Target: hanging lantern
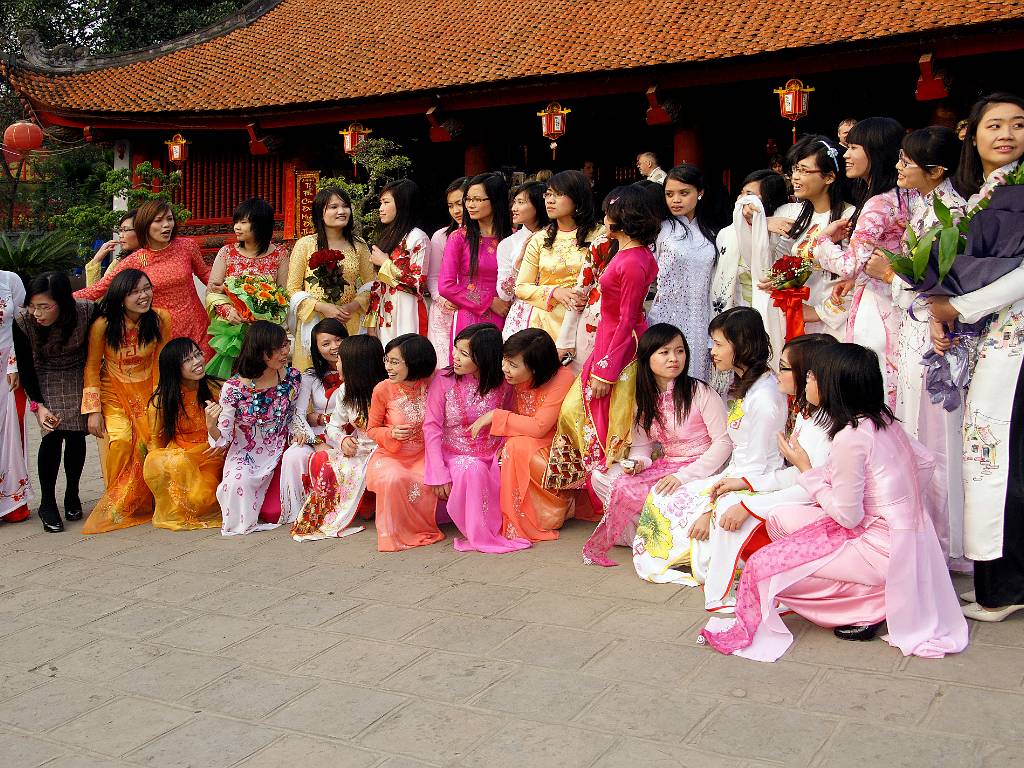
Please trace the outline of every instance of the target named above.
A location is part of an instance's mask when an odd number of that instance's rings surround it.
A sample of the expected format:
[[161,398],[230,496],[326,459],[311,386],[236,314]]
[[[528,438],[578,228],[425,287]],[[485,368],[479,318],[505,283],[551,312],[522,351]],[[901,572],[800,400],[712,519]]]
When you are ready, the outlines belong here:
[[537,116],[541,117],[542,135],[551,141],[550,147],[552,151],[552,160],[556,159],[557,139],[565,134],[567,126],[567,115],[571,110],[562,108],[558,102],[551,102],[543,112],[538,112]]
[[173,135],[171,139],[165,142],[168,148],[168,158],[171,163],[177,166],[181,165],[187,160],[188,152],[187,146],[190,142],[184,139],[182,135],[179,133]]
[[347,129],[338,132],[344,137],[344,150],[345,154],[352,158],[353,166],[353,172],[356,172],[357,166],[355,155],[359,146],[367,137],[373,131],[366,128],[359,122],[352,122]]
[[20,121],[11,124],[5,130],[3,136],[3,151],[5,158],[9,163],[23,160],[26,155],[41,148],[44,137],[43,131],[37,124],[26,121]]
[[813,87],[807,87],[798,79],[791,79],[781,88],[774,89],[774,93],[779,94],[780,116],[793,122],[792,132],[794,145],[796,142],[796,122],[807,115],[809,104],[809,94],[815,90]]

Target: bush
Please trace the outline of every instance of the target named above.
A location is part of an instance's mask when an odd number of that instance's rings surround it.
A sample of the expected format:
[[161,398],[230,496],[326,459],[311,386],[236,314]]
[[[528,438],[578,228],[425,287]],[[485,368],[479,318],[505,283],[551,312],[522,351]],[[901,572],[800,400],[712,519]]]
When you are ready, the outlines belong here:
[[47,271],[66,271],[81,265],[75,244],[69,236],[59,231],[41,232],[21,232],[16,239],[9,233],[0,233],[0,269],[18,274],[26,283],[34,277]]

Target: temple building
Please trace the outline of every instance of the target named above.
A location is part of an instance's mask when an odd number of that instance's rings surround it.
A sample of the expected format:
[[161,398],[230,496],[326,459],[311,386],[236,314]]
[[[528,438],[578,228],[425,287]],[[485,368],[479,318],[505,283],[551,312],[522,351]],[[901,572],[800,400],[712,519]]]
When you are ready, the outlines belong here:
[[[282,238],[292,239],[309,225],[301,215],[318,174],[353,174],[342,131],[363,129],[401,144],[433,209],[432,219],[441,224],[443,186],[454,176],[499,168],[512,174],[580,167],[591,161],[597,190],[637,178],[636,153],[652,149],[665,169],[680,161],[701,163],[707,177],[733,191],[740,178],[791,144],[793,124],[781,115],[779,89],[794,78],[803,82],[809,102],[795,129],[834,136],[839,119],[887,113],[911,128],[936,122],[954,125],[981,92],[1017,88],[1024,63],[1024,0],[967,3],[944,0],[754,3],[737,0],[637,2],[520,0],[513,4],[491,0],[256,0],[218,24],[154,48],[106,58],[79,58],[72,50],[43,51],[30,33],[23,36],[21,54],[0,63],[0,75],[15,89],[40,125],[79,129],[89,141],[109,143],[121,168],[146,160],[168,167],[168,143],[177,133],[186,141],[180,201],[194,214],[187,231],[217,241],[238,202],[255,194],[270,200],[280,214]],[[550,107],[560,109],[561,125],[540,115]]]

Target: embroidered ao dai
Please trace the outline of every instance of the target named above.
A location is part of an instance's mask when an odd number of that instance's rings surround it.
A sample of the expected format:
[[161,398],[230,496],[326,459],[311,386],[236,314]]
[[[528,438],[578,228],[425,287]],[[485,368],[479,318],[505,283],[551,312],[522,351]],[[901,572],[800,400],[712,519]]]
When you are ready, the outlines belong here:
[[[939,483],[946,486],[948,509],[935,506],[940,515],[932,521],[944,550],[952,560],[963,558],[963,482],[961,470],[963,409],[962,404],[952,411],[946,411],[941,403],[932,403],[925,387],[925,368],[922,364],[922,357],[932,349],[927,298],[910,289],[898,276],[893,278],[890,288],[894,306],[906,312],[899,326],[897,346],[897,386],[895,414],[909,435],[921,441],[936,459],[935,473]],[[918,198],[913,205],[908,230],[919,236],[937,223],[933,205],[934,199],[939,199],[957,216],[964,212],[966,203],[947,178],[931,192]]]
[[[30,497],[27,444],[25,437],[25,397],[23,389],[12,390],[5,386],[0,391],[0,520],[8,516],[24,519]],[[17,363],[13,340],[13,327],[17,313],[25,302],[25,290],[21,278],[12,272],[0,271],[0,361],[7,360],[7,374],[17,373]],[[52,333],[60,333],[55,327]]]
[[[595,472],[591,479],[593,489],[605,508],[604,516],[583,549],[584,562],[605,566],[618,565],[606,555],[614,545],[632,546],[637,524],[650,490],[665,476],[674,475],[683,483],[702,478],[720,469],[732,453],[732,443],[728,434],[726,407],[720,395],[706,384],[698,383],[690,407],[682,421],[677,420],[671,387],[660,395],[657,407],[662,421],[654,420],[649,431],[638,425],[634,426],[629,458],[641,467],[642,471],[634,475],[626,474],[619,463],[604,472]],[[660,455],[653,460],[655,444],[660,445]]]
[[[314,310],[316,303],[325,299],[322,289],[308,280],[313,274],[308,265],[313,254],[317,252],[317,235],[308,235],[297,240],[291,254],[286,289],[290,299],[290,322],[294,324],[295,340],[292,363],[298,370],[305,370],[312,365],[310,349],[312,327],[324,317]],[[338,303],[344,304],[356,300],[364,313],[370,302],[369,289],[375,278],[368,245],[360,238],[355,238],[354,243],[345,242],[341,250],[343,257],[341,264],[346,284]],[[358,334],[363,319],[356,314],[344,323],[350,335]]]
[[[606,468],[627,454],[632,431],[633,410],[635,399],[636,351],[639,337],[647,328],[643,307],[649,287],[658,275],[658,267],[650,250],[642,246],[623,250],[616,254],[600,278],[602,313],[597,329],[594,349],[564,401],[551,451],[545,485],[553,489],[581,488],[592,470]],[[598,399],[592,398],[591,377],[613,385],[611,395]]]
[[392,339],[407,333],[415,333],[426,336],[427,330],[427,307],[425,302],[427,272],[429,268],[431,243],[426,234],[418,228],[413,228],[393,250],[389,258],[380,268],[370,292],[369,310],[363,323],[367,327],[376,329],[377,336],[385,348]]
[[[522,261],[516,280],[515,296],[532,306],[529,327],[540,328],[549,334],[553,340],[557,339],[565,313],[565,307],[553,299],[554,289],[559,287],[572,288],[576,285],[589,245],[580,247],[577,243],[577,229],[569,231],[557,231],[551,247],[544,245],[548,236],[546,230],[537,231],[527,242]],[[594,230],[587,237],[588,245],[598,233]]]
[[[974,561],[976,601],[983,607],[995,608],[1024,603],[1024,470],[1021,463],[1024,450],[1024,264],[982,288],[950,300],[965,324],[994,315],[979,341],[978,358],[967,395],[963,436],[963,473],[965,494],[964,531],[965,555]],[[1005,176],[1018,165],[1013,163],[992,172],[978,194],[969,200],[971,208],[985,198],[992,198],[988,210],[971,221],[972,234],[990,215],[997,217],[984,229],[986,250],[1011,254],[1024,240],[1020,233],[1022,214],[1018,194],[995,198],[992,193],[1005,183]]]
[[[335,392],[333,410],[326,432],[328,447],[313,454],[309,462],[310,491],[291,530],[292,539],[303,541],[342,537],[362,531],[364,526],[351,526],[362,500],[366,482],[366,469],[378,445],[367,434],[368,419],[352,405],[345,402],[344,383]],[[341,449],[342,441],[351,436],[355,440],[356,448],[354,456],[346,456]]]
[[301,376],[297,370],[289,367],[278,384],[265,389],[256,389],[251,381],[233,377],[224,383],[219,400],[223,410],[217,424],[222,436],[211,444],[220,447],[227,446],[222,483],[216,489],[222,513],[222,534],[226,536],[243,534],[275,528],[281,523],[275,515],[267,514],[267,518],[275,518],[274,522],[261,521],[261,513],[274,477],[287,443],[295,414],[295,402],[299,393]]
[[[366,489],[376,494],[376,525],[379,551],[397,551],[434,543],[444,538],[436,523],[435,512],[437,496],[424,483],[424,441],[422,429],[425,416],[429,379],[410,382],[383,381],[373,389],[367,433],[379,447],[369,462],[366,474]],[[409,425],[415,428],[414,437],[405,441],[396,440],[391,434],[392,426]]]
[[[475,274],[470,275],[470,247],[465,229],[458,229],[448,238],[439,278],[439,293],[456,307],[453,320],[449,345],[454,343],[454,339],[465,327],[477,323],[492,323],[500,329],[504,323],[504,318],[491,310],[491,302],[497,297],[497,281],[498,269],[497,254],[498,240],[494,237],[481,237],[479,241],[478,258]],[[450,360],[451,349],[450,345],[448,355]]]
[[499,477],[491,472],[503,440],[485,428],[472,438],[469,428],[481,415],[499,409],[506,409],[512,391],[505,383],[484,395],[479,394],[479,380],[475,377],[442,374],[436,377],[430,388],[423,428],[426,450],[424,482],[429,486],[451,485],[446,510],[465,538],[456,538],[453,543],[456,551],[477,551],[491,553],[503,553],[531,547],[530,542],[523,539],[507,539],[502,535],[503,525],[500,503]]
[[601,296],[600,279],[612,258],[611,249],[614,241],[609,241],[604,233],[593,240],[577,281],[576,290],[587,295],[587,305],[581,310],[566,310],[556,345],[559,350],[568,349],[575,349],[575,357],[571,366],[573,371],[578,373],[593,351],[601,315]]
[[[316,376],[312,368],[302,374],[299,393],[295,403],[295,433],[305,440],[288,446],[281,459],[280,482],[281,524],[296,520],[306,501],[307,485],[311,477],[309,466],[317,444],[323,443],[327,432],[326,424],[319,424],[319,417],[331,414],[334,408],[336,395],[341,380],[337,372],[329,372],[323,382]],[[309,424],[310,416],[318,423]]]
[[876,247],[899,253],[901,248],[911,207],[919,196],[918,192],[894,189],[866,200],[861,210],[847,248],[842,248],[823,235],[819,236],[812,246],[815,259],[822,267],[844,278],[855,278],[845,340],[863,345],[878,354],[886,387],[887,404],[895,408],[897,385],[897,336],[904,312],[893,306],[890,287],[882,281],[869,277],[864,271],[864,267]]
[[208,344],[208,315],[196,289],[193,274],[205,285],[209,280],[211,268],[205,261],[199,247],[193,239],[177,235],[166,247],[157,251],[141,248],[121,258],[113,269],[107,271],[104,277],[95,283],[75,292],[75,298],[97,301],[104,296],[113,278],[125,269],[132,268],[144,271],[153,285],[153,308],[165,310],[170,316],[172,325],[166,340],[178,337],[190,338],[202,349],[207,360],[211,359],[212,351]]
[[[196,387],[184,387],[181,392],[184,414],[179,414],[174,437],[170,442],[165,439],[160,411],[152,402],[148,409],[150,441],[143,468],[144,479],[155,499],[155,506],[152,523],[156,527],[171,530],[188,530],[220,527],[221,515],[216,493],[223,473],[224,458],[223,454],[207,455],[209,445],[204,403],[199,403]],[[220,389],[211,383],[211,394],[217,398]]]
[[519,331],[530,327],[530,320],[532,312],[532,305],[516,297],[516,281],[522,262],[526,244],[534,233],[522,225],[517,231],[499,242],[497,250],[498,271],[497,280],[497,296],[504,301],[511,303],[505,318],[502,333],[504,340]]
[[492,483],[499,488],[504,536],[509,539],[524,539],[535,541],[556,539],[573,501],[568,494],[543,488],[543,479],[561,405],[574,380],[573,372],[561,367],[548,382],[536,388],[529,382],[515,386],[512,410],[498,409],[494,411],[490,432],[492,436],[505,438],[498,462],[492,462]]
[[685,218],[664,221],[657,239],[655,253],[658,264],[659,279],[656,293],[648,315],[648,324],[668,323],[682,330],[691,350],[688,366],[689,376],[708,381],[710,362],[707,331],[711,318],[710,287],[716,259],[716,246],[706,238],[697,224]]
[[106,342],[107,320],[101,316],[90,327],[81,410],[83,414],[102,413],[107,434],[101,441],[101,460],[106,490],[83,526],[82,534],[106,532],[149,522],[153,515],[154,499],[144,479],[142,447],[150,440],[147,405],[159,379],[158,356],[172,334],[171,318],[165,310],[150,310],[156,312],[159,322],[160,340],[139,344],[138,323],[125,317],[125,337],[120,347],[115,349]]
[[[727,532],[717,526],[714,518],[728,507],[723,506],[727,497],[722,497],[713,505],[710,500],[710,488],[722,477],[742,477],[751,489],[765,487],[774,473],[783,468],[783,460],[778,450],[776,434],[784,430],[788,412],[786,397],[779,392],[777,378],[769,371],[754,383],[743,398],[731,401],[728,416],[728,431],[734,447],[729,462],[720,473],[689,482],[669,495],[651,493],[646,500],[633,545],[633,562],[639,578],[656,583],[675,583],[690,586],[704,584],[706,609],[718,610],[732,602],[728,598],[743,549],[762,523],[756,517],[750,516],[737,531]],[[691,539],[689,533],[697,518],[709,511],[712,515],[710,538],[704,542]],[[674,566],[689,564],[691,574],[674,570]]]
[[770,662],[780,657],[792,642],[792,635],[779,616],[778,602],[822,627],[887,622],[887,641],[905,654],[934,658],[963,650],[969,641],[967,628],[936,536],[924,507],[922,490],[929,482],[933,464],[928,453],[895,423],[881,429],[866,421],[842,429],[835,437],[828,462],[801,475],[798,482],[817,503],[821,516],[814,523],[785,531],[787,535],[757,551],[746,563],[738,592],[735,620],[712,619],[701,633],[701,642],[708,642],[718,651]]
[[452,326],[456,309],[455,305],[440,295],[439,288],[439,281],[442,264],[449,234],[448,228],[444,227],[434,232],[430,240],[430,258],[426,285],[430,297],[428,313],[427,336],[434,347],[437,358],[437,369],[447,368],[450,364],[450,351],[452,335]]

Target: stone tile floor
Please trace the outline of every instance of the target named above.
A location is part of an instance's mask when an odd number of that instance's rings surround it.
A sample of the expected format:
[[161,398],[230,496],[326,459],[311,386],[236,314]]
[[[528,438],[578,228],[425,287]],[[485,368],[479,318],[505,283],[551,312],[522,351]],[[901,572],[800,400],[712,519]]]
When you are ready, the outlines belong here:
[[[450,541],[403,553],[377,554],[373,529],[339,541],[296,544],[281,530],[225,540],[216,531],[171,533],[146,526],[85,538],[73,523],[63,535],[44,534],[35,520],[0,526],[0,767],[123,768],[217,768],[411,768],[428,765],[611,768],[697,766],[1020,766],[1024,740],[1024,619],[972,627],[972,645],[964,654],[938,661],[905,658],[882,642],[844,643],[796,618],[791,620],[798,640],[783,660],[771,666],[717,655],[693,640],[705,620],[698,591],[639,582],[629,567],[605,569],[581,566],[578,556],[589,526],[570,521],[561,540],[503,557],[456,553]],[[92,503],[102,491],[92,447],[83,498]]]

